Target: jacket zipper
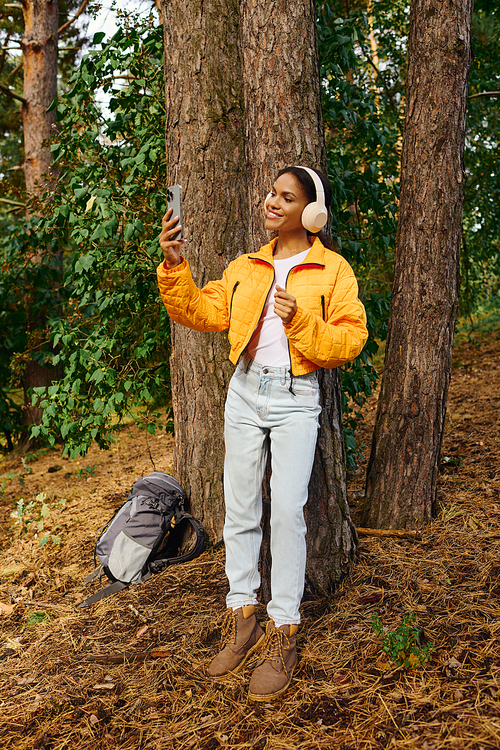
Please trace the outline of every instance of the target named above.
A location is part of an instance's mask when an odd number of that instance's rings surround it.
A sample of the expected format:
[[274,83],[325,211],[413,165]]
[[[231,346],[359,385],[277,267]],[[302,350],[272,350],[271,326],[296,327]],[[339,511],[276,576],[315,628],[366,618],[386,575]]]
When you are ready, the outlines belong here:
[[[286,336],[288,351],[290,363],[290,368],[291,382],[292,380],[294,375],[292,367],[292,361],[290,347],[290,343],[288,337]],[[295,266],[291,269],[290,269],[287,275],[285,282],[285,291],[287,291],[287,289],[288,279],[292,270],[298,266]],[[290,385],[290,390],[293,395],[292,385],[292,381]]]
[[231,320],[232,312],[233,300],[235,292],[237,288],[240,283],[240,281],[236,281],[233,288],[231,296],[229,314],[229,321]]
[[324,323],[326,320],[325,301],[325,295],[321,295],[321,302],[322,312],[322,316]]
[[[313,265],[319,267],[324,268],[325,266],[321,264],[312,263],[308,263],[304,261],[296,266],[292,267],[289,271],[286,278],[285,285],[285,289],[287,292],[287,285],[290,274],[293,270],[301,267],[302,266],[308,266]],[[294,376],[292,365],[292,361],[290,349],[290,342],[287,336],[287,343],[289,355],[290,363],[290,373],[293,379]],[[322,295],[323,317],[324,320],[324,295]]]
[[264,299],[264,303],[260,311],[259,315],[257,319],[257,323],[253,330],[251,334],[246,341],[242,348],[240,357],[241,357],[254,334],[258,326],[270,291],[274,283],[275,277],[275,270],[273,265],[267,261],[259,259],[261,262],[265,263],[271,267],[273,272],[273,275],[271,283],[268,289]]

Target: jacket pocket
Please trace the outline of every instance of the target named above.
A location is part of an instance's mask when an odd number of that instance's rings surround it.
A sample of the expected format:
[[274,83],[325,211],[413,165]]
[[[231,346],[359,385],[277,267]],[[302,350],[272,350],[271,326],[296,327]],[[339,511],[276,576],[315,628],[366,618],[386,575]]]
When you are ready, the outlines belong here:
[[240,281],[236,281],[236,282],[233,287],[231,295],[229,310],[229,322],[231,321],[232,311],[233,301],[234,295],[238,286],[240,283]]
[[326,321],[326,312],[325,295],[321,295],[321,301],[322,317],[323,321]]

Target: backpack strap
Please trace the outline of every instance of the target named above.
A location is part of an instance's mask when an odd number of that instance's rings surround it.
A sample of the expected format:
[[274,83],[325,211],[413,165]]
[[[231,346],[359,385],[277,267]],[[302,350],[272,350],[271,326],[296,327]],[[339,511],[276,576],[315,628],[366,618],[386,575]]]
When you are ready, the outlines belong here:
[[186,553],[172,557],[164,558],[159,558],[151,562],[148,567],[151,573],[157,573],[169,565],[186,562],[195,558],[201,554],[205,547],[205,535],[202,523],[185,511],[181,511],[174,516],[176,521],[175,526],[177,527],[184,522],[189,523],[192,527],[196,535],[196,539],[193,548]]
[[94,594],[90,596],[78,605],[78,608],[84,608],[89,606],[111,595],[128,587],[131,584],[124,583],[120,581],[111,582],[101,589]]
[[92,573],[88,575],[85,579],[85,583],[89,583],[90,582],[99,575],[100,576],[103,572],[103,567],[102,565],[98,565]]

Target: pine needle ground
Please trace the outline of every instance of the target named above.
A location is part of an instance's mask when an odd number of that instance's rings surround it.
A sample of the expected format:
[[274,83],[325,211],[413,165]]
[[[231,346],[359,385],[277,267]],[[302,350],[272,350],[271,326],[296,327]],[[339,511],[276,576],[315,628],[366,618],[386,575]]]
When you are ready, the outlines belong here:
[[[94,534],[128,492],[136,477],[151,470],[144,434],[126,430],[108,455],[92,450],[82,463],[92,474],[69,462],[58,472],[48,473],[48,467],[62,461],[54,451],[33,459],[22,489],[14,478],[5,488],[2,506],[3,545],[0,560],[0,605],[6,605],[0,620],[1,742],[8,750],[169,749],[254,748],[258,750],[410,748],[422,750],[500,748],[500,433],[498,425],[500,382],[500,342],[491,336],[487,342],[456,346],[439,489],[439,508],[435,520],[423,528],[421,540],[361,538],[357,560],[348,579],[328,598],[308,598],[303,602],[299,646],[300,668],[283,700],[257,706],[246,698],[251,668],[223,683],[206,678],[204,668],[217,648],[226,587],[222,551],[205,553],[194,562],[168,570],[85,611],[74,606],[90,591],[81,581],[91,567]],[[396,630],[410,612],[414,614],[422,643],[434,644],[428,662],[400,668],[387,657],[371,623],[376,613],[386,628]],[[61,543],[41,546],[32,531],[14,539],[8,518],[21,494],[27,501],[45,490]],[[170,438],[150,439],[149,449],[158,469],[169,471],[172,453]],[[349,488],[356,519],[364,467],[360,467]],[[366,407],[364,431],[368,442],[375,412],[374,399]],[[21,464],[13,461],[2,464],[2,473],[20,472]],[[257,613],[264,622],[264,608]]]

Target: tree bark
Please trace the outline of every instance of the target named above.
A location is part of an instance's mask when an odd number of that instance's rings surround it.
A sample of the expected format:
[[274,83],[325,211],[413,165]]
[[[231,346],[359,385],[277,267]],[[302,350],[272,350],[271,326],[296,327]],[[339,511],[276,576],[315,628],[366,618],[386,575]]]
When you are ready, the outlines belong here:
[[[25,30],[22,42],[24,78],[24,102],[22,106],[23,131],[25,155],[24,170],[27,193],[40,202],[46,192],[53,191],[56,177],[53,170],[53,163],[49,142],[56,126],[56,110],[46,111],[57,95],[57,69],[59,12],[57,0],[22,0]],[[52,381],[60,377],[60,372],[51,367],[47,367],[33,360],[27,360],[23,377],[23,385],[25,400],[23,417],[24,431],[21,442],[28,442],[28,426],[41,423],[42,412],[37,406],[33,406],[28,395],[31,388],[51,385]],[[30,290],[27,290],[26,310],[28,335],[32,334],[35,327],[40,329],[40,320],[34,321],[31,313]],[[37,262],[43,260],[43,249],[30,260]]]
[[[190,265],[195,283],[199,286],[220,277],[230,261],[247,250],[247,227],[248,217],[244,154],[244,120],[241,64],[238,40],[238,8],[235,0],[205,3],[188,0],[178,0],[163,4],[163,23],[165,38],[166,126],[167,184],[180,183],[183,187],[184,236],[188,239],[184,254]],[[228,360],[229,349],[226,333],[204,334],[172,323],[171,381],[175,435],[175,474],[190,498],[193,511],[203,523],[211,542],[221,541],[224,516],[223,481],[224,444],[223,439],[223,418],[225,394],[234,368]]]
[[472,1],[413,0],[411,7],[405,128],[403,138],[401,169],[401,191],[395,272],[384,368],[366,484],[362,525],[383,528],[416,528],[430,519],[434,504],[450,374],[453,337],[458,305],[460,248],[464,175],[463,159],[468,76],[471,60],[470,34]]
[[52,158],[48,143],[54,132],[57,114],[55,109],[50,112],[45,111],[57,95],[58,21],[59,23],[58,0],[23,0],[23,9],[25,29],[22,42],[24,77],[24,89],[23,94],[26,101],[22,107],[25,159],[24,168],[27,192],[41,198],[44,192],[53,187],[52,172]]
[[[240,253],[254,251],[271,238],[264,228],[263,200],[279,169],[291,163],[327,167],[322,118],[314,8],[310,0],[275,1],[249,0],[238,4],[228,0],[200,5],[179,0],[163,5],[167,120],[166,139],[169,183],[180,182],[185,190],[184,225],[189,242],[185,253],[198,286],[220,276],[229,262]],[[198,334],[173,324],[173,351],[171,363],[175,437],[175,473],[191,499],[192,510],[203,522],[213,543],[221,540],[224,512],[222,481],[223,467],[223,413],[226,390],[233,368],[227,361],[228,348],[225,334]],[[306,516],[308,527],[308,587],[317,591],[328,592],[346,573],[355,551],[356,533],[350,520],[346,495],[339,378],[337,371],[326,371],[321,375],[323,412]],[[263,543],[262,575],[266,582],[268,547]]]

